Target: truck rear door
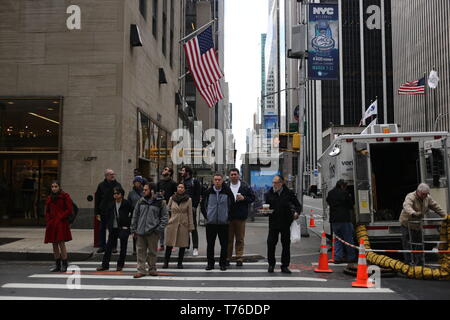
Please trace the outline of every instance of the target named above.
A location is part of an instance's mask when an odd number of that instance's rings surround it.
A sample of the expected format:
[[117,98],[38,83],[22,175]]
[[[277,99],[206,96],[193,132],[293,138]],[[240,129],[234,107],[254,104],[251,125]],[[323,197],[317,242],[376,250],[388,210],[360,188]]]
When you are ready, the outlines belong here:
[[354,165],[353,169],[354,177],[355,199],[355,208],[356,222],[359,223],[366,224],[372,222],[371,209],[371,195],[370,162],[369,147],[368,143],[362,142],[354,142],[353,145]]

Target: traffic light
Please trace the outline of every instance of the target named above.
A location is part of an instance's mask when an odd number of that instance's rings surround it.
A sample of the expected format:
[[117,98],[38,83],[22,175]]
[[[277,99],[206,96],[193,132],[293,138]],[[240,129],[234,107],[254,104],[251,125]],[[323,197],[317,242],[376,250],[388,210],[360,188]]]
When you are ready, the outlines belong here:
[[301,142],[301,135],[298,133],[297,133],[293,135],[292,148],[294,150],[300,150]]

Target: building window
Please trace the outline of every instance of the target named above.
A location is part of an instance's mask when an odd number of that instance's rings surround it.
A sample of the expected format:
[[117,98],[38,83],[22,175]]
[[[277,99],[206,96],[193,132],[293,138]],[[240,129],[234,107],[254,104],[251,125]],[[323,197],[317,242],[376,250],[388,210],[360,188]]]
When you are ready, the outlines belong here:
[[163,19],[162,42],[162,51],[164,55],[165,56],[166,56],[167,50],[167,0],[163,0]]
[[45,225],[44,212],[44,205],[50,190],[51,182],[59,178],[60,130],[60,118],[61,101],[59,97],[54,99],[0,99],[0,188],[2,192],[0,199],[0,214],[3,218],[0,225],[4,222],[11,225]]
[[170,45],[169,43],[170,49],[169,56],[170,62],[170,66],[173,67],[173,59],[174,39],[174,33],[175,15],[174,0],[171,0],[170,17]]
[[139,10],[144,19],[146,20],[147,14],[146,16],[147,6],[147,0],[139,0]]
[[160,173],[165,166],[169,166],[172,167],[171,155],[173,144],[170,140],[171,136],[168,132],[159,126],[158,124],[143,113],[139,111],[138,114],[138,144],[139,148],[138,153],[139,158],[138,161],[140,170],[146,178],[150,178],[154,182],[158,181]]
[[158,16],[158,0],[153,0],[152,11],[152,32],[155,38],[157,38]]

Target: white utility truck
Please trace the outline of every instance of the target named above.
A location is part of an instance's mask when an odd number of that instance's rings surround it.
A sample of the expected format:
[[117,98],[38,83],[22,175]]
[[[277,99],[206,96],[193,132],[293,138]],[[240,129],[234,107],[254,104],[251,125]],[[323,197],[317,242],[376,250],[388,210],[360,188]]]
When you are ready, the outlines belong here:
[[[368,128],[362,134],[338,136],[320,158],[318,162],[321,170],[325,232],[330,236],[329,209],[326,200],[328,192],[335,187],[337,181],[343,178],[348,184],[348,190],[355,201],[354,214],[355,223],[366,225],[371,242],[397,242],[401,236],[399,218],[406,195],[414,191],[422,181],[431,186],[431,196],[448,213],[450,198],[448,183],[449,179],[449,132],[431,132],[399,133],[397,125],[376,125]],[[438,231],[437,225],[429,224],[424,226],[425,235],[435,235]]]

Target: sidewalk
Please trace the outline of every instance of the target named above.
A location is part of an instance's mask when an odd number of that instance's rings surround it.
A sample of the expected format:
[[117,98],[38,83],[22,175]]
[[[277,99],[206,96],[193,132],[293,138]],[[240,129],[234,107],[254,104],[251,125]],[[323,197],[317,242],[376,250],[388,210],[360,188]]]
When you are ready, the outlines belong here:
[[[45,244],[44,240],[45,228],[0,228],[0,260],[17,261],[51,261],[54,259],[51,244]],[[267,253],[268,217],[256,217],[255,222],[247,222],[246,227],[245,244],[244,261],[252,261],[265,260]],[[93,247],[93,230],[78,230],[76,229],[71,231],[73,240],[66,244],[69,256],[69,261],[77,261],[84,260],[101,261],[103,254],[96,254],[97,249]],[[319,239],[310,233],[312,237],[303,239],[300,244],[291,244],[291,255],[313,253],[318,253],[318,247],[316,243]],[[206,238],[204,226],[198,226],[199,240],[199,256],[196,257],[192,256],[192,250],[186,252],[185,261],[206,261]],[[131,237],[128,243],[127,255],[127,260],[132,260],[136,258],[132,254],[132,242]],[[217,238],[215,253],[217,257],[220,252],[220,246]],[[281,245],[279,241],[277,251],[277,255],[281,254]],[[172,253],[172,259],[177,259],[178,252]],[[163,252],[159,252],[159,259],[163,258]],[[119,255],[113,255],[112,260],[116,260]]]

